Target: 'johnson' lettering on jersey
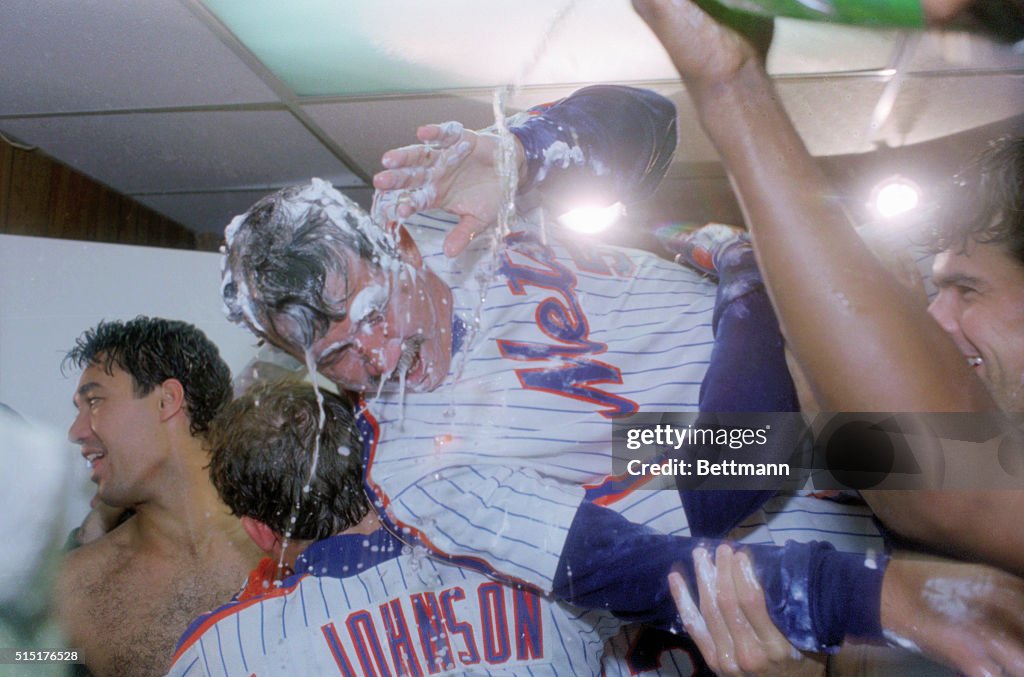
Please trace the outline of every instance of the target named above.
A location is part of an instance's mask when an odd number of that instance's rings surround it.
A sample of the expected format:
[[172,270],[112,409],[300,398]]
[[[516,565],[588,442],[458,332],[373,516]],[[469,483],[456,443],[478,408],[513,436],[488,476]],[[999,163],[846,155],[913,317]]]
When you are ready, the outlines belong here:
[[210,675],[269,677],[275,675],[419,676],[450,674],[593,674],[598,672],[602,643],[620,627],[608,614],[579,611],[544,599],[532,591],[502,585],[474,573],[401,551],[402,545],[382,529],[371,536],[341,535],[313,544],[295,566],[300,573],[286,579],[279,588],[253,580],[235,601],[195,621],[180,642],[170,674],[176,677]]

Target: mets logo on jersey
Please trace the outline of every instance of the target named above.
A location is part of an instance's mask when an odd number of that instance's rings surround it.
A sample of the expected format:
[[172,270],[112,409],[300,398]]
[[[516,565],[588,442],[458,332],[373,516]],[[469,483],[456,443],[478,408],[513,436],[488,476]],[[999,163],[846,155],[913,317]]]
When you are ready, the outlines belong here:
[[[538,287],[555,293],[538,303],[535,313],[535,323],[550,343],[524,341],[496,340],[502,357],[519,361],[541,362],[543,366],[515,369],[517,376],[523,388],[594,403],[600,408],[598,413],[609,418],[626,416],[636,413],[639,408],[636,402],[603,389],[602,385],[623,383],[620,368],[594,357],[607,351],[607,344],[592,339],[586,314],[578,298],[576,274],[558,260],[552,247],[541,243],[533,233],[517,232],[506,237],[499,270],[505,276],[509,288],[514,295],[525,295],[527,287]],[[589,271],[621,276],[632,272],[631,262],[616,260],[607,265],[600,257],[592,256],[585,259]],[[596,264],[605,264],[603,270]]]

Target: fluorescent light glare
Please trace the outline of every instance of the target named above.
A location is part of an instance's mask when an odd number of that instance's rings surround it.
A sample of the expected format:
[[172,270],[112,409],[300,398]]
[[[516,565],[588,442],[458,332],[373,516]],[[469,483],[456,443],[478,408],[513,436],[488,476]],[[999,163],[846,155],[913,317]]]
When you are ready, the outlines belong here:
[[898,175],[889,178],[878,184],[872,192],[871,201],[871,207],[880,217],[888,219],[904,214],[914,209],[919,205],[921,198],[921,191],[917,184],[906,178]]
[[624,212],[624,207],[619,201],[607,207],[582,207],[573,209],[559,217],[559,222],[568,228],[577,232],[588,234],[595,234],[606,230],[618,221]]

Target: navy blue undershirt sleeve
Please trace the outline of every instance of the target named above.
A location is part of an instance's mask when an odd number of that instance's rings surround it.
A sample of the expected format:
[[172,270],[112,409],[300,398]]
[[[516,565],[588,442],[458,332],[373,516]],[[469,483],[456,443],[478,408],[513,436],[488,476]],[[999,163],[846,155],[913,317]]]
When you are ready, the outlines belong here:
[[[731,247],[718,262],[720,277],[712,323],[715,341],[708,368],[700,389],[699,410],[712,416],[701,416],[701,423],[714,422],[714,413],[741,412],[752,414],[747,420],[750,427],[757,427],[759,418],[773,429],[767,443],[759,448],[757,461],[761,463],[786,463],[803,442],[805,428],[798,417],[775,416],[774,412],[799,412],[799,400],[785,360],[784,342],[751,247]],[[701,537],[722,538],[775,494],[775,489],[753,490],[693,490],[685,486],[685,477],[676,478],[692,535]]]
[[509,127],[524,147],[527,164],[526,175],[520,179],[520,193],[536,189],[544,196],[544,203],[567,209],[581,204],[608,205],[618,201],[629,204],[652,194],[667,170],[676,146],[676,110],[671,101],[652,91],[615,85],[599,85],[584,88],[555,103],[535,107],[529,112],[537,114]]
[[[570,531],[561,557],[552,592],[555,597],[581,607],[607,609],[626,621],[643,621],[679,632],[682,625],[667,585],[667,574],[675,569],[684,575],[694,593],[697,589],[691,550],[704,545],[712,554],[719,541],[663,535],[633,523],[613,511],[586,502],[581,505]],[[866,564],[864,555],[838,552],[829,544],[820,542],[803,544],[790,541],[784,546],[743,545],[742,549],[750,553],[766,597],[768,612],[781,631],[798,649],[834,652],[846,636],[868,640],[881,640],[880,612],[881,588],[886,562],[883,557]]]

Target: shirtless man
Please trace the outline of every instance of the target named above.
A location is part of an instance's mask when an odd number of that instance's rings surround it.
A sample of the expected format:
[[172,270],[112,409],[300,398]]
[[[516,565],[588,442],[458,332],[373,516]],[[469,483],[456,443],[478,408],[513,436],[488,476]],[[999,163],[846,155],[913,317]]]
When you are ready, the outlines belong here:
[[102,537],[73,551],[66,559],[57,584],[58,615],[70,645],[82,649],[88,668],[98,677],[122,675],[133,677],[166,674],[176,641],[191,619],[230,598],[241,586],[259,555],[239,524],[220,501],[205,468],[209,459],[202,440],[212,417],[231,397],[230,372],[214,345],[196,328],[183,322],[142,317],[126,322],[105,322],[82,334],[64,362],[83,370],[73,401],[78,413],[69,430],[69,439],[81,447],[81,453],[91,466],[98,500],[115,507],[134,510],[135,515]]

